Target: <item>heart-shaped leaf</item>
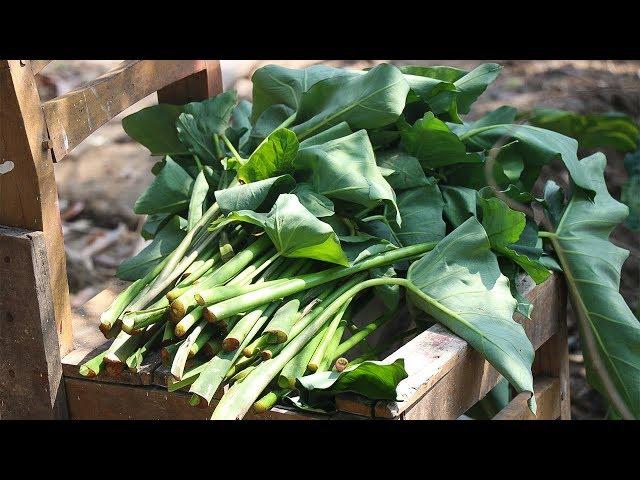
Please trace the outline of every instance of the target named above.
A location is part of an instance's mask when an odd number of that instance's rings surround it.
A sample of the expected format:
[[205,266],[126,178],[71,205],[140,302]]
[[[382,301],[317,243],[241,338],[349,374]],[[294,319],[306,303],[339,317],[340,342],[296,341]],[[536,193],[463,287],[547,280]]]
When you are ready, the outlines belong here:
[[136,201],[133,208],[135,213],[140,214],[145,213],[149,214],[160,213],[178,213],[187,209],[191,196],[194,180],[187,172],[170,157],[166,157],[164,164],[149,187],[146,189]]
[[316,217],[320,218],[330,216],[334,214],[334,205],[332,201],[323,195],[316,192],[313,189],[308,183],[298,183],[291,193],[295,194],[304,207],[312,213]]
[[151,155],[184,155],[189,153],[187,147],[179,140],[176,128],[176,122],[179,116],[184,110],[184,106],[180,106],[165,104],[158,104],[143,109],[122,119],[122,127],[130,137],[150,150]]
[[383,173],[388,183],[394,190],[399,191],[416,187],[430,185],[418,159],[398,149],[392,149],[376,152],[376,161],[381,170],[386,169],[387,174]]
[[295,180],[289,175],[283,175],[247,184],[238,185],[227,189],[215,191],[215,197],[221,211],[226,214],[234,211],[243,210],[250,210],[258,212],[264,212],[270,209],[280,194],[290,192],[296,185]]
[[270,134],[266,139],[249,158],[246,163],[237,168],[238,179],[246,183],[253,182],[285,174],[290,174],[294,171],[293,163],[298,151],[298,141],[296,135],[290,130],[282,128]]
[[395,230],[396,236],[403,246],[414,245],[420,243],[439,241],[445,236],[446,227],[443,217],[443,208],[444,204],[441,193],[434,178],[430,176],[428,185],[414,188],[400,192],[397,197],[397,202],[402,220],[401,226]]

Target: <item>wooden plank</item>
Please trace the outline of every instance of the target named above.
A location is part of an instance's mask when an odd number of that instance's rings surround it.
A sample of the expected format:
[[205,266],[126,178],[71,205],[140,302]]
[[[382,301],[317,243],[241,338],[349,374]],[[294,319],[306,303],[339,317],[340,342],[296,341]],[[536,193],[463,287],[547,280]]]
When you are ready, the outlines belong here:
[[204,100],[215,96],[223,91],[222,75],[219,60],[204,60],[206,68],[202,69],[194,74],[158,90],[158,103],[164,103],[175,104],[179,105],[191,102]]
[[[487,393],[502,377],[474,350],[463,340],[440,325],[436,325],[419,335],[389,356],[386,360],[404,359],[407,372],[409,376],[398,385],[398,402],[378,402],[375,407],[375,417],[392,418],[402,415],[418,418],[456,418]],[[560,276],[554,275],[543,284],[532,289],[525,295],[534,306],[532,321],[516,315],[516,320],[522,323],[528,336],[536,349],[554,334],[559,329],[561,304],[565,301],[559,290]],[[362,414],[363,409],[353,409],[353,397],[346,404],[338,397],[338,408],[342,411]]]
[[73,343],[70,308],[66,270],[66,262],[52,158],[50,152],[43,148],[43,140],[46,136],[46,126],[34,77],[30,67],[17,60],[0,60],[0,225],[44,232],[49,274],[48,278],[51,286],[55,316],[61,354],[66,354],[72,349]]
[[523,393],[518,395],[502,410],[492,420],[552,420],[557,419],[560,415],[560,380],[556,378],[543,377],[537,378],[534,382],[534,388],[537,405],[537,411],[536,415],[532,414],[528,406],[529,394]]
[[52,60],[30,60],[30,63],[31,69],[34,75],[35,75],[42,71],[48,64],[52,62]]
[[105,123],[133,104],[162,88],[197,72],[206,71],[209,65],[203,60],[128,60],[93,81],[66,94],[43,103],[43,108],[54,158],[57,162],[62,159],[83,140]]
[[[202,409],[192,407],[187,404],[189,395],[182,392],[174,392],[170,393],[163,389],[150,386],[145,387],[97,382],[71,378],[67,378],[65,382],[69,408],[70,419],[133,420],[208,420],[217,403],[215,399],[208,408]],[[331,417],[316,416],[279,407],[258,415],[248,414],[245,419],[265,420],[326,419]]]
[[52,295],[48,275],[44,233],[0,227],[0,337],[0,419],[52,419],[67,417],[64,389],[61,384],[62,374]]
[[65,378],[72,377],[108,383],[117,383],[137,385],[152,385],[154,370],[161,364],[160,356],[157,352],[148,356],[137,372],[125,370],[117,377],[113,377],[104,372],[96,377],[88,379],[79,374],[79,366],[88,360],[107,349],[113,340],[107,340],[99,330],[99,318],[101,314],[112,302],[115,297],[130,283],[114,278],[109,283],[105,289],[82,306],[73,310],[73,327],[75,334],[74,350],[65,356],[62,360],[62,367]]

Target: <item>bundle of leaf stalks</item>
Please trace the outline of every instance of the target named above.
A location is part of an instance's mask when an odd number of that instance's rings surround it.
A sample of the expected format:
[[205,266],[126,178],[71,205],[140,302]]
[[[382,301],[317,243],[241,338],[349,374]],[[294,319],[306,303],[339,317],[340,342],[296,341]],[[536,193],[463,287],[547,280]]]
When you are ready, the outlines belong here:
[[[161,349],[163,361],[171,367],[170,391],[188,388],[192,406],[207,406],[220,386],[231,385],[214,410],[212,419],[239,419],[252,409],[258,413],[299,392],[298,407],[314,408],[346,389],[378,399],[394,399],[397,384],[406,376],[402,362],[379,362],[386,345],[369,346],[370,333],[394,319],[403,308],[444,325],[475,347],[518,392],[533,392],[531,366],[535,351],[513,313],[531,317],[531,305],[515,290],[514,277],[522,272],[541,284],[553,270],[564,271],[580,322],[590,378],[621,417],[640,417],[640,398],[632,393],[640,371],[640,327],[618,293],[621,265],[628,254],[608,241],[610,230],[625,218],[628,208],[608,195],[603,176],[605,157],[599,153],[578,161],[576,139],[531,125],[549,118],[549,112],[517,118],[515,108],[502,107],[469,124],[460,118],[501,71],[497,64],[484,64],[469,72],[449,67],[401,67],[383,64],[364,72],[317,66],[298,71],[269,65],[253,74],[253,104],[237,100],[235,92],[225,92],[209,100],[178,106],[161,104],[144,109],[122,120],[127,134],[163,159],[152,169],[157,178],[136,202],[135,211],[149,215],[141,233],[154,241],[137,256],[122,263],[118,276],[133,281],[101,316],[100,330],[114,339],[108,350],[80,367],[88,377],[105,371],[116,375],[125,368],[136,370],[148,355]],[[571,177],[570,196],[550,180],[539,199],[531,192],[542,167],[558,157],[563,161]],[[611,141],[635,147],[639,130],[627,117],[606,118]],[[555,130],[588,135],[594,125],[571,114],[552,124]],[[359,327],[351,321],[377,297],[389,312]],[[539,207],[547,214],[541,225],[533,221],[532,207]],[[397,331],[394,341],[410,338],[418,330]]]

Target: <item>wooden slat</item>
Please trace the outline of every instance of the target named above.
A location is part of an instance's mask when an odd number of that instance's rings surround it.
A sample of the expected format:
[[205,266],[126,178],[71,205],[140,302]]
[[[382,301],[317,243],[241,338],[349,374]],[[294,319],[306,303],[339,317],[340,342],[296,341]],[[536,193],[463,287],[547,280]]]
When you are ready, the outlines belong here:
[[62,374],[52,295],[48,275],[45,241],[43,233],[0,227],[0,419],[43,419],[66,418],[66,408],[64,390],[61,384]]
[[158,90],[158,102],[180,105],[190,102],[199,101],[215,96],[223,91],[222,75],[219,60],[205,60],[206,68],[190,76],[178,81]]
[[[208,420],[218,402],[214,399],[208,408],[202,409],[192,407],[187,404],[189,395],[182,392],[174,392],[170,393],[163,389],[150,386],[141,387],[128,385],[114,384],[83,380],[69,377],[65,382],[69,408],[69,415],[71,419],[132,420]],[[314,419],[328,419],[329,417],[316,416],[283,408],[277,407],[268,412],[257,415],[248,414],[245,419],[309,420]]]
[[197,72],[206,71],[207,63],[203,60],[128,60],[91,82],[62,96],[45,102],[43,107],[54,157],[58,162],[83,140],[105,123],[127,108],[150,94],[162,88]]
[[61,354],[67,354],[72,348],[71,317],[67,282],[65,253],[58,204],[57,191],[51,154],[43,148],[42,142],[46,135],[46,126],[34,77],[28,63],[15,60],[0,60],[0,225],[44,232],[49,275]]
[[43,70],[48,64],[52,62],[52,60],[31,60],[30,63],[31,69],[34,75],[37,74]]
[[[409,376],[398,385],[398,402],[378,402],[375,406],[375,417],[393,418],[403,415],[415,418],[456,418],[483,396],[500,380],[501,376],[474,350],[463,340],[440,325],[436,325],[419,335],[389,356],[386,360],[404,359],[406,370]],[[554,275],[543,284],[529,290],[526,296],[534,306],[533,320],[529,321],[520,316],[515,316],[523,325],[528,336],[536,349],[558,331],[561,319],[559,311],[563,300],[560,276]],[[363,400],[365,407],[356,407],[358,396],[337,397],[338,408],[343,411],[361,415],[371,410],[371,402]],[[520,286],[521,290],[526,291],[526,286]]]
[[535,380],[534,385],[535,396],[537,404],[537,411],[536,415],[532,414],[527,404],[530,394],[522,393],[518,395],[502,410],[492,420],[552,420],[557,419],[560,415],[560,383],[559,379],[555,378],[542,377]]

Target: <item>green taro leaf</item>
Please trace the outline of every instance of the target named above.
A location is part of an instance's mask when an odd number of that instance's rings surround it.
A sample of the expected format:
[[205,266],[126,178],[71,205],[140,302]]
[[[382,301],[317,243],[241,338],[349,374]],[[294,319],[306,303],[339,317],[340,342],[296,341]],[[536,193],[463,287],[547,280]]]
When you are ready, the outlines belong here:
[[362,74],[355,76],[336,76],[317,83],[302,95],[296,119],[297,124],[293,129],[301,140],[344,121],[353,129],[369,129],[383,126],[394,122],[403,111],[409,86],[402,73],[394,66],[387,64],[381,64]]
[[187,209],[191,196],[194,180],[187,172],[170,157],[166,157],[164,165],[156,175],[156,177],[151,184],[141,195],[136,201],[133,209],[135,213],[140,214],[145,213],[149,214],[160,213],[178,213]]
[[130,137],[150,150],[151,155],[184,155],[189,153],[188,149],[180,142],[176,128],[176,120],[184,110],[184,106],[180,106],[165,104],[158,104],[143,109],[122,119],[122,127]]
[[206,200],[209,189],[209,185],[206,178],[205,173],[201,171],[196,178],[195,182],[194,182],[188,209],[188,230],[191,230],[201,218],[207,207],[206,204]]
[[238,179],[246,183],[253,182],[285,174],[293,173],[294,168],[293,163],[298,151],[298,141],[296,135],[290,130],[282,128],[270,134],[266,139],[249,158],[247,162],[237,168]]
[[407,152],[417,158],[425,170],[459,163],[467,163],[482,162],[482,158],[476,153],[467,153],[465,145],[451,130],[444,122],[435,117],[432,112],[427,112],[422,119],[417,120],[413,126],[406,124],[401,126],[402,145]]
[[345,137],[353,133],[347,122],[342,122],[309,138],[300,142],[299,147],[301,149],[323,144],[330,141]]
[[360,233],[359,235],[347,236],[341,236],[339,237],[345,253],[352,264],[356,263],[370,256],[390,250],[398,248],[386,240],[369,235]]
[[[603,154],[597,153],[580,161],[580,166],[597,192],[592,202],[583,190],[575,189],[556,230],[557,238],[551,240],[565,275],[574,312],[585,320],[596,344],[597,351],[616,390],[633,417],[640,419],[640,324],[619,293],[621,268],[629,252],[609,242],[609,236],[614,227],[625,219],[628,214],[628,208],[614,199],[607,190],[604,175],[606,160]],[[586,345],[585,332],[581,331],[589,383],[607,397],[602,381],[593,369],[592,357],[593,353]]]
[[242,210],[251,210],[259,212],[264,212],[270,209],[280,194],[290,192],[296,185],[295,180],[289,175],[282,175],[277,177],[267,179],[247,184],[239,185],[215,192],[215,197],[221,211],[225,214],[235,211]]
[[457,109],[459,113],[465,114],[469,112],[471,106],[486,89],[499,75],[503,67],[497,64],[489,63],[487,64],[482,64],[454,82],[454,85],[458,91],[456,95]]
[[549,270],[535,259],[527,255],[521,250],[516,249],[513,244],[517,243],[526,227],[526,217],[524,213],[510,209],[507,204],[497,198],[484,198],[479,194],[478,200],[483,212],[482,223],[490,242],[492,248],[497,252],[509,258],[525,270],[538,285],[548,278],[550,274]]
[[162,229],[174,214],[170,213],[159,213],[148,215],[142,227],[141,232],[141,236],[146,240],[152,239],[156,235],[158,231]]
[[594,148],[611,147],[625,152],[637,150],[638,146],[638,137],[640,133],[640,128],[632,118],[625,114],[614,112],[599,114],[583,115],[573,112],[555,109],[535,109],[527,116],[530,124],[557,132],[570,137],[576,139],[582,148]]
[[391,363],[382,361],[367,361],[354,365],[350,365],[341,372],[333,371],[318,372],[313,374],[298,378],[297,383],[301,390],[301,396],[311,403],[314,397],[319,399],[328,396],[333,396],[339,393],[352,392],[374,400],[387,400],[392,401],[397,399],[396,391],[397,385],[408,376],[404,368],[404,359],[398,359]]
[[331,199],[354,203],[369,208],[384,203],[395,210],[397,222],[401,223],[400,217],[397,211],[396,200],[394,191],[382,175],[377,165],[371,144],[365,130],[360,130],[350,135],[318,145],[305,148],[300,150],[295,161],[297,169],[307,172],[308,177],[306,181],[312,185],[313,190]]
[[593,192],[593,187],[590,179],[579,165],[577,154],[578,143],[573,139],[555,132],[527,125],[499,124],[472,129],[464,133],[459,138],[468,144],[480,145],[485,149],[490,149],[498,141],[513,139],[519,142],[512,147],[526,160],[524,167],[528,182],[532,186],[543,165],[550,163],[552,159],[559,155],[562,159],[575,184],[584,189]]
[[322,65],[316,65],[301,69],[292,69],[275,65],[267,65],[256,70],[252,76],[253,90],[253,99],[252,120],[256,121],[265,110],[274,105],[283,104],[293,111],[298,110],[302,94],[306,92],[314,85],[320,81],[337,76],[352,76],[357,73],[346,70]]
[[405,78],[409,84],[412,92],[419,98],[423,100],[436,115],[447,113],[452,120],[459,121],[457,110],[456,97],[457,89],[454,84],[454,82],[465,75],[466,71],[451,67],[429,66],[414,66],[409,65],[399,67],[401,71],[405,74]]
[[440,187],[444,202],[444,215],[452,226],[456,228],[466,221],[469,217],[476,216],[477,206],[477,191],[469,188],[449,185],[444,185]]
[[545,210],[547,216],[551,221],[554,226],[558,225],[562,217],[565,205],[565,200],[564,193],[560,187],[552,180],[548,180],[545,185],[543,194]]
[[511,294],[517,300],[516,311],[531,321],[531,315],[533,310],[533,306],[518,290],[517,285],[517,281],[519,270],[515,263],[511,262],[505,262],[500,264],[501,271],[509,280]]
[[443,208],[444,204],[441,193],[434,178],[430,176],[428,185],[405,190],[398,194],[397,202],[402,220],[401,227],[395,229],[396,236],[403,246],[416,245],[414,244],[440,241],[445,235],[446,227],[443,217]]
[[329,224],[319,220],[303,206],[295,195],[281,193],[270,212],[266,214],[245,210],[230,213],[228,219],[247,222],[263,228],[280,254],[290,258],[309,258],[347,266],[349,262],[341,247],[339,239]]
[[298,183],[291,193],[295,194],[304,207],[311,212],[314,216],[318,218],[332,216],[334,213],[334,206],[331,200],[323,195],[315,192],[309,184],[305,183]]
[[414,157],[398,149],[380,151],[376,153],[376,161],[378,166],[381,170],[386,169],[387,174],[383,174],[388,183],[394,190],[399,191],[421,186],[425,186],[430,184],[418,160]]
[[246,143],[249,138],[252,128],[250,117],[251,116],[252,104],[246,100],[242,100],[232,109],[231,120],[232,126],[227,131],[227,137],[229,137],[229,131],[233,131],[238,140],[237,142],[239,151],[243,151],[244,144]]
[[174,250],[186,235],[187,221],[181,217],[173,216],[169,222],[156,234],[154,240],[134,257],[124,260],[117,269],[116,276],[124,280],[133,281],[143,277],[157,265],[163,258]]
[[189,152],[197,156],[203,163],[219,167],[214,142],[214,135],[223,135],[229,126],[232,113],[237,101],[237,95],[235,91],[229,91],[220,94],[210,99],[200,102],[187,103],[184,107],[184,113],[180,114],[176,123],[179,140],[188,147]]
[[277,129],[294,113],[287,105],[277,104],[269,107],[259,116],[240,152],[246,156],[251,154],[260,144],[266,137]]
[[[408,294],[413,303],[465,340],[482,355],[519,391],[533,392],[531,366],[534,356],[534,350],[521,325],[514,321],[512,317],[517,303],[510,293],[509,281],[500,271],[496,256],[491,252],[489,240],[481,224],[474,217],[469,219],[440,242],[436,248],[411,265],[406,277],[415,288],[409,289]],[[535,412],[535,399],[533,395],[529,401],[530,408]]]

